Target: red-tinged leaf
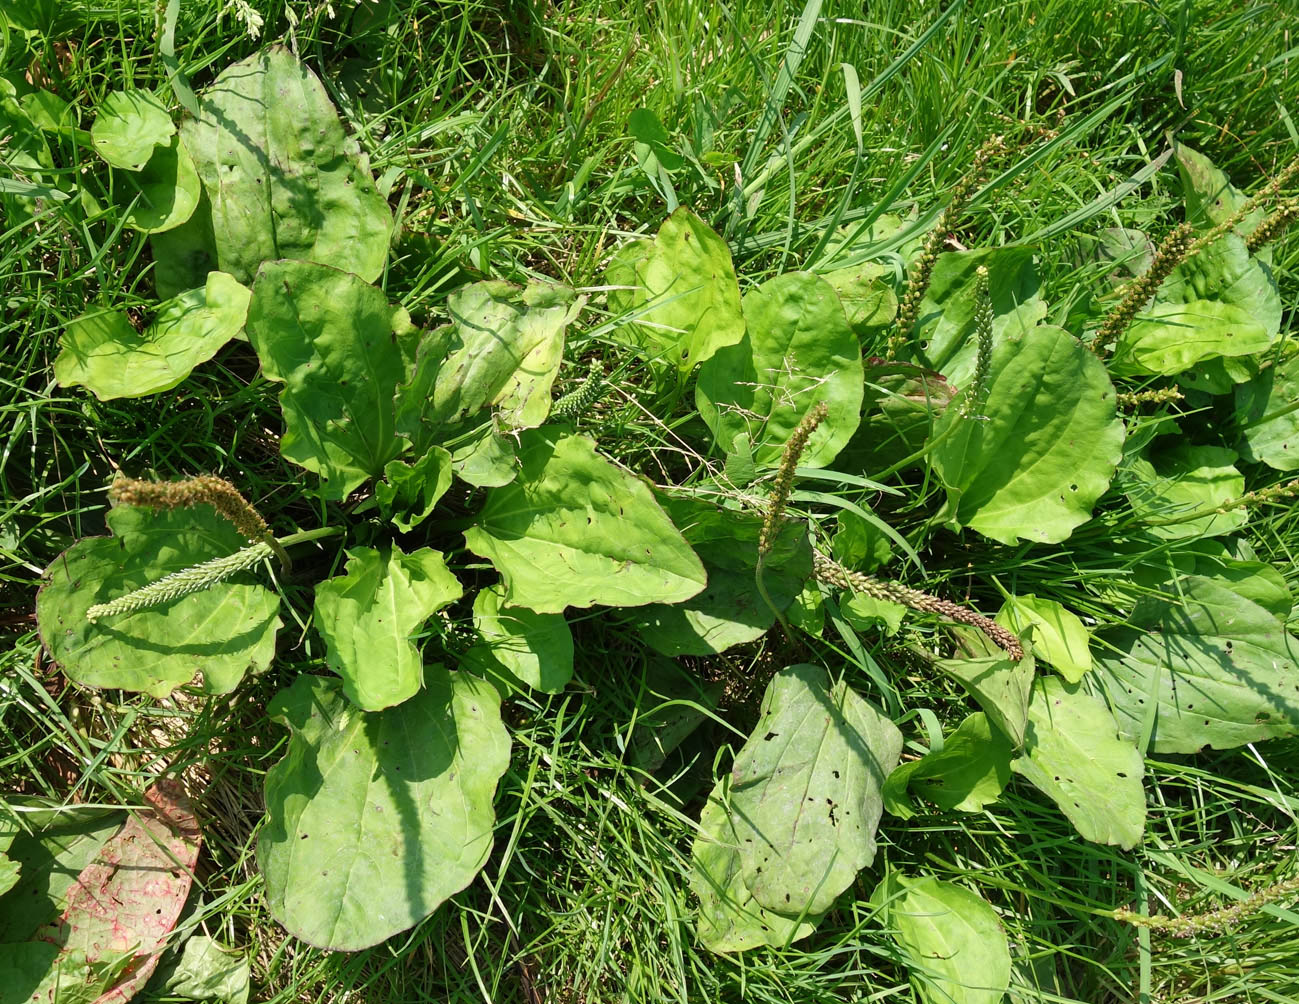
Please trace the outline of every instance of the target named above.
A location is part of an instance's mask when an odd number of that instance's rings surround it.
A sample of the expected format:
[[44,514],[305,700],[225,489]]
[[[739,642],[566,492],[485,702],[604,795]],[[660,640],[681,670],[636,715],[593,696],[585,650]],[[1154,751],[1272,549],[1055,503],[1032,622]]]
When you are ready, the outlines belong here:
[[[156,966],[188,896],[201,841],[198,825],[182,786],[174,780],[159,780],[144,796],[151,808],[134,815],[101,849],[95,860],[87,866],[69,891],[65,910],[45,938],[61,948],[54,969],[74,960],[102,979],[107,968],[114,974],[110,984],[101,988],[95,1004],[124,1004],[145,984]],[[57,996],[62,997],[69,989],[64,985]],[[52,989],[46,1000],[55,1000]]]

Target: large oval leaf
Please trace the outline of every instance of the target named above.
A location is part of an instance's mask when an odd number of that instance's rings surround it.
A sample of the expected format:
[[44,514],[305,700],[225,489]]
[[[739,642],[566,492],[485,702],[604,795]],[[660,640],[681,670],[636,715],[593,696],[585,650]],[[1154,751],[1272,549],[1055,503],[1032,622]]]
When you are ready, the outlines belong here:
[[430,666],[422,692],[402,705],[377,713],[360,712],[346,700],[337,681],[303,675],[273,700],[267,711],[291,730],[288,753],[266,776],[267,821],[257,844],[257,861],[264,874],[270,911],[292,934],[317,947],[347,950],[364,949],[416,924],[470,882],[484,864],[492,846],[493,800],[496,783],[508,764],[509,738],[500,719],[498,695],[488,683]]
[[1124,734],[1139,739],[1149,733],[1151,750],[1163,753],[1194,753],[1207,746],[1222,749],[1299,732],[1299,644],[1269,611],[1237,592],[1232,582],[1198,575],[1182,576],[1169,597],[1152,596],[1142,600],[1132,614],[1132,626],[1105,634],[1110,649],[1100,658],[1094,678],[1105,694]]
[[86,618],[86,610],[186,568],[233,553],[248,543],[232,525],[209,506],[159,512],[121,505],[108,512],[107,521],[113,536],[83,539],[57,558],[45,572],[45,583],[37,598],[37,620],[46,649],[70,679],[86,685],[145,692],[160,699],[201,673],[201,688],[209,694],[232,691],[247,670],[261,671],[269,665],[279,622],[277,594],[242,577],[143,610],[104,617],[91,624]]
[[317,77],[283,47],[267,48],[221,72],[201,97],[198,117],[183,122],[181,134],[195,161],[210,204],[218,267],[245,283],[251,281],[262,261],[285,258],[304,259],[345,269],[373,282],[386,262],[392,219],[385,200],[376,188],[367,161],[354,141],[347,139],[332,103]]
[[315,592],[315,623],[325,642],[327,665],[342,677],[344,694],[362,710],[378,711],[409,699],[419,690],[424,666],[411,635],[430,615],[460,598],[463,589],[447,567],[440,552],[424,547],[408,555],[394,544],[386,552],[364,547],[349,549],[345,573],[317,585]]
[[832,686],[824,668],[801,664],[779,672],[767,688],[756,728],[734,762],[728,803],[738,838],[743,880],[760,907],[791,915],[823,913],[875,857],[875,833],[882,813],[882,788],[886,777],[897,764],[903,740],[894,724],[842,682]]
[[355,275],[305,261],[283,261],[264,264],[254,284],[245,328],[267,378],[286,384],[279,397],[287,427],[279,445],[284,457],[321,476],[321,495],[327,499],[342,499],[367,479],[382,474],[386,464],[400,454],[407,443],[396,436],[394,399],[398,385],[407,378],[408,356],[403,350],[415,336],[406,310],[390,305],[382,292]]
[[891,814],[907,819],[918,814],[907,792],[919,793],[942,809],[975,812],[999,798],[1011,776],[1012,743],[1000,730],[993,727],[983,712],[970,714],[945,740],[941,750],[932,751],[917,759],[903,764],[889,774],[882,791],[884,806]]
[[1049,543],[1062,541],[1091,516],[1092,506],[1108,488],[1121,454],[1125,428],[1115,414],[1115,392],[1102,362],[1062,328],[1041,326],[1007,338],[994,348],[980,417],[963,415],[960,407],[949,407],[935,427],[932,464],[949,492],[945,513],[955,526],[967,526],[1001,543],[1014,544],[1022,538]]
[[521,473],[510,484],[492,490],[476,526],[464,531],[468,548],[491,561],[505,579],[505,602],[544,613],[560,613],[568,606],[634,606],[657,602],[675,603],[693,596],[705,586],[706,574],[700,561],[654,499],[647,484],[596,454],[592,440],[549,427],[525,432],[520,438]]
[[778,276],[746,294],[742,304],[748,333],[736,344],[722,349],[700,369],[695,402],[718,442],[729,447],[739,435],[749,435],[757,463],[777,464],[788,438],[805,414],[818,402],[825,402],[829,414],[810,438],[800,462],[809,467],[825,467],[849,441],[859,422],[864,392],[861,350],[836,292],[824,279],[806,272]]
[[[1118,479],[1135,513],[1151,523],[1143,530],[1155,537],[1167,539],[1212,537],[1233,532],[1248,522],[1248,512],[1242,508],[1217,511],[1221,504],[1244,494],[1245,478],[1234,465],[1238,455],[1229,448],[1183,444],[1156,454],[1151,459],[1135,458],[1125,464]],[[1197,512],[1207,513],[1202,517],[1180,521],[1184,517]]]
[[931,1004],[1001,1004],[1010,983],[1011,967],[1008,939],[993,908],[977,894],[965,888],[930,877],[914,879],[895,872],[884,879],[874,890],[870,900],[880,911],[880,919],[908,959],[912,977],[923,998]]
[[1011,768],[1053,800],[1085,839],[1130,849],[1139,843],[1144,829],[1146,806],[1142,784],[1143,760],[1132,741],[1118,735],[1118,726],[1107,708],[1099,700],[1053,676],[1037,679],[1029,706],[1024,755],[1013,762]]
[[737,343],[744,333],[745,322],[741,312],[738,284],[727,243],[690,210],[681,206],[664,222],[656,238],[627,244],[611,262],[606,277],[607,284],[630,287],[610,293],[610,307],[619,312],[636,310],[637,321],[633,330],[642,343],[658,350],[683,372],[711,358],[720,348]]
[[137,332],[124,313],[105,311],[84,314],[68,323],[61,341],[61,350],[54,364],[54,374],[61,386],[86,386],[101,400],[140,397],[171,389],[183,381],[196,366],[208,360],[243,328],[251,292],[223,272],[211,272],[204,288],[193,289],[163,303],[152,323],[142,334]]

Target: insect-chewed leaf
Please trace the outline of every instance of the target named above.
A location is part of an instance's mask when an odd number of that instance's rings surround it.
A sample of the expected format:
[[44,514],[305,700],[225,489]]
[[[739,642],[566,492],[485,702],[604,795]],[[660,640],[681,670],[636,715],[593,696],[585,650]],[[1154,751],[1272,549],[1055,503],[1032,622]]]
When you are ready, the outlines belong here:
[[928,1004],[1001,1004],[1010,983],[1011,965],[1008,939],[993,908],[976,893],[957,885],[943,882],[931,877],[913,878],[894,872],[878,884],[870,900],[880,911],[880,920],[907,957],[914,983]]
[[1131,849],[1141,841],[1147,808],[1142,785],[1143,759],[1132,741],[1119,735],[1115,719],[1101,702],[1076,686],[1049,675],[1036,680],[1030,705],[1024,753],[1010,766],[1055,802],[1085,839]]
[[92,623],[85,617],[90,607],[118,598],[170,574],[237,551],[248,542],[209,506],[155,512],[121,505],[111,510],[107,518],[112,537],[85,538],[54,560],[45,573],[45,582],[37,598],[37,620],[44,645],[69,679],[85,685],[145,692],[160,699],[201,673],[202,689],[209,694],[232,691],[248,670],[259,672],[269,665],[279,624],[279,599],[272,591],[251,582],[231,580],[134,612],[105,616]]
[[505,579],[505,602],[544,613],[560,613],[568,606],[635,606],[657,602],[675,603],[690,598],[706,586],[703,564],[655,500],[647,484],[597,454],[591,440],[554,426],[526,431],[520,438],[521,472],[509,485],[491,490],[477,525],[464,532],[468,549],[489,559]]
[[893,723],[843,683],[832,686],[824,668],[797,664],[778,673],[767,688],[756,728],[735,759],[727,804],[738,843],[742,880],[760,907],[792,916],[822,914],[875,856],[875,835],[882,812],[882,788],[886,777],[898,763],[902,738]]
[[264,260],[301,259],[345,269],[370,282],[378,278],[386,261],[392,220],[386,201],[375,185],[367,161],[355,142],[348,139],[323,86],[313,73],[283,47],[271,47],[224,69],[201,96],[199,116],[182,124],[182,135],[197,165],[211,209],[217,267],[244,282],[250,282]]
[[176,128],[166,107],[155,94],[143,90],[111,91],[102,101],[91,129],[91,141],[96,151],[111,166],[131,171],[140,171],[153,155],[155,148],[167,145],[176,132]]
[[421,692],[398,707],[375,713],[361,712],[346,700],[337,681],[303,675],[273,700],[268,711],[291,730],[288,753],[265,777],[268,819],[257,844],[257,861],[264,874],[270,911],[292,934],[317,947],[347,950],[365,949],[415,925],[470,882],[486,861],[493,842],[493,792],[509,760],[509,737],[500,719],[499,696],[489,683],[431,665]]
[[1131,626],[1104,633],[1107,648],[1091,678],[1107,698],[1123,733],[1138,740],[1149,734],[1149,749],[1162,753],[1194,753],[1206,747],[1224,749],[1299,732],[1299,644],[1270,611],[1238,592],[1235,583],[1225,579],[1187,574],[1165,596],[1148,596],[1139,602],[1130,619]]
[[109,311],[86,313],[68,323],[61,341],[61,351],[54,364],[54,374],[61,386],[86,386],[101,400],[141,397],[173,388],[183,381],[195,367],[213,357],[219,349],[243,329],[251,292],[225,273],[211,272],[204,287],[190,290],[163,303],[151,325],[142,333],[137,333],[125,314]]
[[948,408],[934,429],[932,462],[949,493],[945,514],[957,526],[968,526],[1001,543],[1014,544],[1022,538],[1049,544],[1067,539],[1074,528],[1090,519],[1093,505],[1109,486],[1121,454],[1125,428],[1115,413],[1115,390],[1100,360],[1062,328],[1041,326],[1002,340],[993,352],[980,416],[964,416],[959,408]]
[[[655,604],[632,612],[631,619],[651,646],[668,656],[717,654],[733,646],[755,640],[771,628],[776,618],[755,588],[755,570],[763,518],[755,514],[720,508],[704,500],[664,498],[664,509],[703,562],[708,575],[705,589],[680,604]],[[774,605],[783,611],[800,592],[811,571],[811,549],[805,526],[791,520],[781,525],[765,562],[764,583]]]
[[809,936],[815,929],[817,917],[788,916],[765,909],[755,901],[745,882],[733,817],[726,807],[726,793],[730,779],[724,777],[708,800],[701,814],[699,829],[692,847],[691,887],[699,900],[698,934],[701,942],[712,951],[721,953],[740,951],[761,945],[782,946]]
[[917,812],[908,796],[908,788],[942,808],[970,812],[977,811],[998,798],[1011,777],[1012,744],[998,729],[992,728],[985,713],[977,712],[967,717],[945,741],[942,749],[901,765],[889,774],[883,788],[884,807],[892,814],[904,819],[913,817]]
[[395,434],[395,394],[409,372],[407,349],[416,336],[405,309],[390,305],[383,293],[355,275],[306,261],[277,261],[263,265],[254,284],[246,324],[249,339],[257,353],[266,378],[286,384],[279,397],[287,428],[280,443],[282,456],[321,476],[321,496],[341,500],[368,478],[378,476],[407,444]]
[[755,460],[761,464],[778,464],[786,442],[807,411],[820,401],[828,405],[827,417],[811,436],[800,462],[807,467],[825,467],[842,450],[858,426],[864,393],[861,350],[836,292],[825,280],[808,272],[780,275],[745,294],[742,306],[748,333],[737,343],[721,349],[700,368],[695,402],[718,442],[730,446],[740,434],[750,435]]
[[343,692],[356,705],[366,711],[378,711],[407,700],[418,691],[424,671],[419,651],[409,636],[430,616],[462,595],[461,585],[447,568],[441,553],[426,547],[406,555],[394,544],[385,552],[365,547],[350,548],[344,575],[321,582],[315,589],[315,622],[325,641],[327,664],[343,678]]
[[745,320],[741,310],[738,283],[727,243],[691,211],[681,206],[668,217],[654,240],[643,240],[624,246],[609,264],[605,283],[630,289],[610,291],[610,308],[617,312],[636,310],[635,336],[646,346],[660,351],[683,372],[711,358],[721,348],[737,343],[744,334]]

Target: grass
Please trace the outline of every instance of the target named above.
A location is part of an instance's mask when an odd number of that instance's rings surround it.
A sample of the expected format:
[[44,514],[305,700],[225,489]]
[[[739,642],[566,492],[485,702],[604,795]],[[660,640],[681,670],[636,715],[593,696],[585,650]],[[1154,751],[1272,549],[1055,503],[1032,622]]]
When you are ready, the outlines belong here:
[[[497,847],[480,880],[414,931],[354,956],[321,952],[286,937],[266,912],[253,859],[264,771],[282,755],[284,734],[261,717],[268,698],[295,674],[322,666],[320,644],[309,634],[311,559],[282,582],[288,613],[276,667],[227,698],[150,700],[72,689],[40,657],[29,614],[41,570],[76,538],[102,531],[105,485],[113,471],[226,475],[286,532],[329,522],[277,451],[278,408],[247,347],[233,344],[173,394],[107,404],[54,385],[50,369],[61,327],[93,301],[146,309],[152,301],[148,241],[95,214],[9,220],[0,252],[6,349],[0,361],[0,625],[6,633],[0,689],[0,788],[68,800],[130,805],[142,779],[171,764],[202,780],[206,844],[190,924],[250,953],[259,1001],[874,1001],[911,999],[905,968],[865,899],[885,864],[976,884],[1002,916],[1016,959],[1015,1002],[1299,1001],[1299,918],[1281,903],[1212,938],[1177,940],[1114,921],[1116,906],[1171,913],[1208,910],[1296,874],[1299,743],[1290,740],[1195,758],[1151,757],[1146,768],[1151,815],[1144,847],[1127,855],[1081,841],[1058,811],[1023,785],[981,815],[933,814],[881,827],[881,857],[812,938],[789,948],[715,957],[695,945],[685,873],[699,802],[754,720],[754,683],[786,657],[777,638],[710,662],[649,656],[616,618],[579,616],[576,682],[559,697],[518,696],[507,706],[515,753],[497,796]],[[972,2],[949,14],[912,2],[789,5],[670,0],[638,5],[459,2],[261,5],[265,37],[255,41],[213,0],[182,4],[177,57],[197,88],[228,63],[280,38],[318,70],[390,195],[403,227],[383,286],[421,322],[436,319],[448,290],[477,276],[555,279],[596,292],[558,390],[579,384],[590,356],[620,364],[619,317],[605,313],[598,289],[609,254],[633,235],[654,231],[671,204],[691,205],[729,239],[743,284],[823,262],[835,227],[860,228],[883,209],[932,218],[986,136],[1003,133],[1010,148],[954,235],[965,247],[1032,242],[1057,322],[1097,275],[1092,235],[1108,225],[1167,231],[1181,204],[1167,167],[1123,199],[1121,186],[1164,150],[1171,130],[1251,188],[1299,150],[1299,17],[1283,2]],[[914,505],[886,516],[923,554],[929,590],[993,610],[1004,589],[1054,597],[1104,622],[1115,617],[1096,590],[1160,555],[1112,553],[1107,517],[1078,531],[1067,549],[995,547],[974,537],[931,536],[925,504],[937,487],[894,476]],[[6,38],[3,73],[43,75],[88,118],[108,89],[162,80],[152,4],[119,0],[59,2],[54,32]],[[586,426],[606,451],[655,478],[708,463],[685,444],[698,421],[678,392],[632,364]],[[935,623],[917,620],[896,640],[867,636],[820,652],[875,701],[952,720],[962,698],[905,649],[938,638]],[[686,157],[667,185],[641,171],[626,123],[638,106],[656,114]],[[1280,505],[1255,518],[1256,546],[1294,584],[1298,515]],[[648,757],[651,737],[686,707],[707,723],[664,756]],[[1278,244],[1274,268],[1286,304],[1299,302],[1299,240]],[[856,110],[842,65],[851,64],[864,94]],[[915,719],[902,726],[916,749],[925,737]],[[844,497],[886,502],[844,485]],[[454,647],[458,607],[442,641]],[[75,145],[59,150],[78,175]]]

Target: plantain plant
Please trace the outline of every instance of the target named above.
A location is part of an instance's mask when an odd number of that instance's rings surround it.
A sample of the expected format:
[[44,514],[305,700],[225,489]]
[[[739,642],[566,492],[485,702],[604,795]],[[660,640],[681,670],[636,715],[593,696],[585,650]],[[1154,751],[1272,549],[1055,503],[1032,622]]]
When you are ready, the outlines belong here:
[[[231,484],[206,475],[168,483],[124,475],[110,492],[109,535],[78,541],[47,568],[36,611],[45,648],[73,683],[165,696],[182,685],[221,695],[272,666],[282,620],[274,577],[303,545],[342,539],[341,572],[315,584],[312,624],[325,645],[324,674],[299,674],[267,708],[290,735],[283,759],[267,774],[258,859],[271,912],[291,933],[318,947],[360,950],[417,924],[475,877],[493,849],[494,793],[511,755],[500,702],[512,686],[559,692],[574,672],[569,610],[604,607],[665,656],[710,656],[766,637],[791,663],[767,679],[755,728],[703,805],[691,857],[699,939],[721,953],[805,938],[873,863],[882,818],[982,809],[1018,776],[1057,805],[1083,838],[1129,851],[1144,838],[1143,754],[1230,747],[1299,731],[1290,595],[1276,570],[1254,559],[1244,536],[1252,510],[1278,496],[1247,492],[1241,458],[1284,472],[1299,467],[1299,355],[1285,336],[1266,245],[1295,213],[1244,199],[1202,155],[1178,147],[1189,220],[1146,260],[1117,258],[1128,286],[1062,314],[1044,301],[1031,247],[942,252],[941,232],[920,244],[905,287],[874,266],[874,250],[912,225],[883,217],[870,242],[846,242],[816,271],[793,271],[742,290],[727,243],[690,209],[676,208],[653,236],[624,245],[607,265],[607,308],[626,320],[622,350],[679,391],[693,386],[699,448],[719,460],[675,484],[654,484],[611,459],[577,425],[609,388],[598,363],[579,387],[565,350],[588,296],[556,284],[475,281],[448,294],[445,324],[422,328],[375,283],[384,272],[394,225],[388,204],[315,75],[284,48],[270,48],[221,72],[178,128],[158,96],[125,90],[106,99],[88,140],[131,194],[122,221],[152,234],[159,307],[141,332],[126,314],[97,306],[66,325],[54,373],[104,399],[167,391],[233,339],[246,339],[265,378],[279,386],[282,455],[343,521],[274,535],[286,514],[257,512]],[[1123,625],[1093,638],[1080,615],[1054,598],[1011,594],[993,618],[936,593],[915,544],[870,506],[899,495],[888,476],[918,467],[942,492],[924,533],[973,534],[1020,554],[1085,532],[1110,533],[1116,551],[1157,539],[1171,560],[1104,581],[1092,599],[1123,612]],[[1010,954],[993,910],[974,890],[889,872],[870,899],[933,1001],[972,976],[998,1000],[1010,981]],[[923,755],[902,761],[904,708],[883,667],[868,698],[828,659],[823,637],[897,636],[916,614],[952,634],[909,653],[969,695],[958,725]],[[1160,439],[1193,400],[1224,408],[1236,448]],[[457,647],[436,628],[441,611],[471,601],[473,637]],[[940,943],[974,953],[979,972],[934,957]],[[802,489],[828,479],[860,488],[855,497]],[[448,560],[454,531],[481,565]],[[466,517],[447,514],[453,486],[472,509]],[[553,401],[560,373],[577,389]],[[958,218],[966,189],[941,220]]]

